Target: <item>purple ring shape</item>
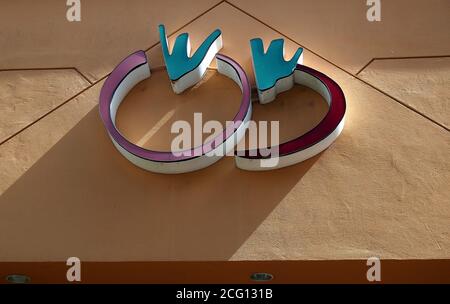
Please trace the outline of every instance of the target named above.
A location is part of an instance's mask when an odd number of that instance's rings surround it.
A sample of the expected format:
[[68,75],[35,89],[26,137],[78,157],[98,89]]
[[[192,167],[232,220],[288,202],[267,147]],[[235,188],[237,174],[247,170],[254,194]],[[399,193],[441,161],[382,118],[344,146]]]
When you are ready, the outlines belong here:
[[[114,69],[105,82],[101,90],[99,104],[100,116],[113,143],[120,152],[135,165],[147,170],[160,173],[179,173],[188,172],[204,168],[216,162],[232,148],[244,135],[252,112],[251,101],[251,88],[246,73],[238,63],[229,57],[221,54],[216,54],[217,65],[219,72],[231,78],[240,85],[242,92],[242,98],[239,110],[233,120],[233,124],[229,124],[221,133],[210,141],[202,145],[188,150],[173,152],[154,151],[143,148],[127,140],[115,126],[115,116],[120,103],[129,91],[139,82],[151,76],[146,54],[142,51],[138,51],[128,56]],[[228,150],[220,155],[207,155],[218,151],[222,149]]]
[[[336,82],[326,75],[309,67],[302,65],[297,65],[294,74],[295,83],[301,84],[311,88],[321,94],[327,101],[329,105],[329,109],[327,113],[320,123],[311,130],[304,134],[292,140],[278,145],[263,149],[253,149],[236,152],[236,163],[239,168],[249,170],[269,170],[288,166],[305,160],[314,156],[326,149],[340,134],[345,124],[346,102],[345,95],[340,87]],[[276,160],[276,163],[270,163],[269,160]],[[262,165],[263,160],[268,164]]]

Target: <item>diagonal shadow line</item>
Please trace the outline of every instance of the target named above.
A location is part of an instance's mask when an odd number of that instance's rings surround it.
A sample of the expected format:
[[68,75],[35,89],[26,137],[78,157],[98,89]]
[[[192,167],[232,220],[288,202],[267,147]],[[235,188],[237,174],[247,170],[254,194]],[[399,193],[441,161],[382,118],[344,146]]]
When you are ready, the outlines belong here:
[[[148,260],[230,260],[239,249],[299,182],[320,157],[322,153],[298,165],[268,172],[251,172],[238,169],[234,165],[234,158],[226,157],[210,167],[194,172],[176,175],[156,174],[137,168],[115,151],[98,115],[98,109],[94,107],[0,196],[0,205],[4,207],[0,213],[0,230],[4,230],[20,217],[22,224],[14,232],[17,239],[0,236],[6,243],[2,258],[9,256],[16,258],[19,252],[25,259],[36,258],[36,252],[45,252],[48,259],[55,260],[78,253],[93,259],[129,259],[135,257]],[[25,249],[32,239],[39,240],[39,248]],[[173,226],[166,223],[178,223]]]
[[248,16],[254,19],[279,34],[285,37],[292,42],[302,47],[316,56],[320,58],[338,69],[351,76],[357,79],[366,85],[390,98],[399,104],[410,110],[445,130],[450,132],[450,129],[444,125],[436,121],[430,117],[422,113],[408,105],[402,101],[394,97],[380,89],[374,86],[363,79],[339,66],[328,59],[293,39],[290,36],[286,35],[265,22],[242,9],[234,4],[229,2],[230,1],[225,0],[226,3]]
[[[90,83],[90,85],[52,109],[21,129],[9,136],[7,138],[0,142],[0,146],[7,142],[17,135],[21,133],[55,111],[57,110],[86,91],[105,79],[109,76],[111,72],[98,79],[95,81],[91,81],[75,67],[58,67],[54,68],[41,68],[19,69],[6,69],[0,70],[1,71],[29,70],[51,70],[72,69],[79,73],[80,75]],[[174,34],[180,30],[193,22],[209,12],[224,2],[226,0],[222,0],[211,7],[179,28],[171,32],[169,35],[170,36]],[[156,46],[160,44],[159,41],[144,50],[146,52]]]

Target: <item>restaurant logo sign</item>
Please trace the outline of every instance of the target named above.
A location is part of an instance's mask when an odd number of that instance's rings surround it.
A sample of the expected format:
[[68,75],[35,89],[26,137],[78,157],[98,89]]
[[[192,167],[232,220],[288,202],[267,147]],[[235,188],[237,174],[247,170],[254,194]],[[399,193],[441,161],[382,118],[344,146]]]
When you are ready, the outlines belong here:
[[[278,143],[278,122],[271,122],[271,146],[249,149],[235,150],[236,145],[242,141],[246,132],[252,136],[252,129],[262,127],[251,120],[252,112],[252,89],[246,73],[239,63],[233,59],[219,52],[223,45],[222,32],[218,29],[211,33],[192,55],[188,33],[183,33],[177,37],[171,53],[169,47],[164,25],[159,25],[159,31],[162,51],[168,75],[175,93],[180,94],[201,81],[212,61],[216,60],[218,73],[225,75],[239,86],[242,93],[239,109],[232,120],[228,121],[224,127],[219,128],[209,122],[204,123],[203,128],[195,128],[207,133],[213,130],[217,131],[202,142],[194,139],[195,146],[185,146],[190,140],[183,141],[183,136],[179,136],[173,141],[171,151],[154,151],[146,149],[131,142],[120,133],[116,126],[115,120],[117,111],[122,101],[130,90],[139,82],[151,76],[151,70],[144,51],[138,51],[128,56],[114,69],[105,82],[101,90],[99,107],[100,115],[114,145],[121,154],[134,164],[149,171],[168,174],[189,172],[204,168],[216,162],[226,155],[233,155],[237,167],[246,170],[260,171],[281,168],[295,164],[317,155],[331,145],[340,134],[344,126],[346,107],[345,95],[337,83],[323,73],[303,65],[303,49],[299,48],[289,61],[284,60],[284,39],[273,40],[265,53],[263,42],[260,38],[252,39],[250,43],[254,73],[256,82],[256,92],[259,103],[266,104],[274,101],[279,93],[289,90],[296,84],[308,87],[319,93],[327,102],[329,106],[328,112],[318,125],[308,132],[286,142]],[[183,124],[174,123],[172,130],[183,130]],[[195,113],[194,118],[201,117],[201,113]]]

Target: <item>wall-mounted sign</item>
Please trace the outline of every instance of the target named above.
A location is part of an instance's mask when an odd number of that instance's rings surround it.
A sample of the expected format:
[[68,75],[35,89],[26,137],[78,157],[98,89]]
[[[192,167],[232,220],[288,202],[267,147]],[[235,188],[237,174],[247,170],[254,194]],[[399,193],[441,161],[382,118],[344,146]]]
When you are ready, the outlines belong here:
[[[150,67],[144,52],[138,51],[125,58],[113,71],[105,82],[101,90],[99,107],[101,117],[113,143],[120,153],[134,164],[149,171],[161,173],[182,173],[202,169],[216,162],[233,149],[244,136],[252,114],[251,87],[246,74],[242,67],[230,57],[218,53],[223,45],[221,30],[216,30],[207,37],[195,53],[191,55],[189,36],[185,33],[178,36],[170,53],[164,26],[160,24],[159,29],[161,45],[166,67],[174,92],[178,94],[198,83],[204,76],[212,60],[216,59],[218,71],[238,84],[242,92],[240,107],[233,120],[220,134],[200,145],[184,151],[170,151],[164,152],[145,149],[127,140],[118,130],[115,123],[116,114],[120,104],[130,90],[138,83],[151,75]],[[295,83],[309,87],[319,93],[328,103],[329,111],[319,124],[307,133],[287,142],[271,147],[235,152],[236,166],[246,170],[269,170],[288,166],[305,160],[325,150],[339,135],[343,129],[346,109],[345,97],[339,85],[323,73],[303,65],[303,49],[299,48],[291,60],[284,60],[284,39],[279,39],[272,41],[266,53],[261,39],[252,39],[251,46],[253,63],[259,102],[263,104],[274,101],[277,94],[292,88]]]

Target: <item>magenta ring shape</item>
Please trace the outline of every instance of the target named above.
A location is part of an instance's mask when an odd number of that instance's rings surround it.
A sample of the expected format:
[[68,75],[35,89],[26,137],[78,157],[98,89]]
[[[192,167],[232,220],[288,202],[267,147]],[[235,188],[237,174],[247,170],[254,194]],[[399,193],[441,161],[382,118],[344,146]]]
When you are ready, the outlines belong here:
[[[221,60],[227,63],[235,69],[241,81],[242,87],[242,101],[238,112],[233,120],[234,123],[229,125],[223,132],[209,142],[189,150],[183,151],[177,151],[180,155],[175,155],[171,152],[157,151],[148,150],[138,146],[127,140],[116,128],[112,120],[110,108],[113,96],[118,87],[121,83],[132,71],[141,66],[147,64],[147,59],[146,54],[141,50],[130,55],[121,62],[113,71],[109,76],[102,87],[100,95],[99,108],[101,118],[109,134],[122,148],[136,156],[146,160],[161,162],[174,162],[187,160],[196,158],[211,151],[224,142],[235,133],[236,129],[242,124],[250,106],[250,100],[251,88],[246,74],[240,65],[235,61],[229,57],[222,54],[216,54],[216,59]],[[217,138],[221,139],[220,143],[215,144]]]
[[[322,141],[334,132],[344,118],[346,110],[346,101],[344,93],[338,84],[328,76],[312,68],[302,65],[297,65],[295,69],[304,72],[320,80],[326,87],[330,96],[330,103],[328,112],[318,125],[306,133],[292,140],[278,145],[279,157],[286,156],[306,149]],[[248,150],[243,151],[243,158],[252,159],[265,159],[270,158],[270,154],[268,155],[267,150],[276,148],[276,146],[268,148]],[[263,151],[266,153],[261,153]]]

